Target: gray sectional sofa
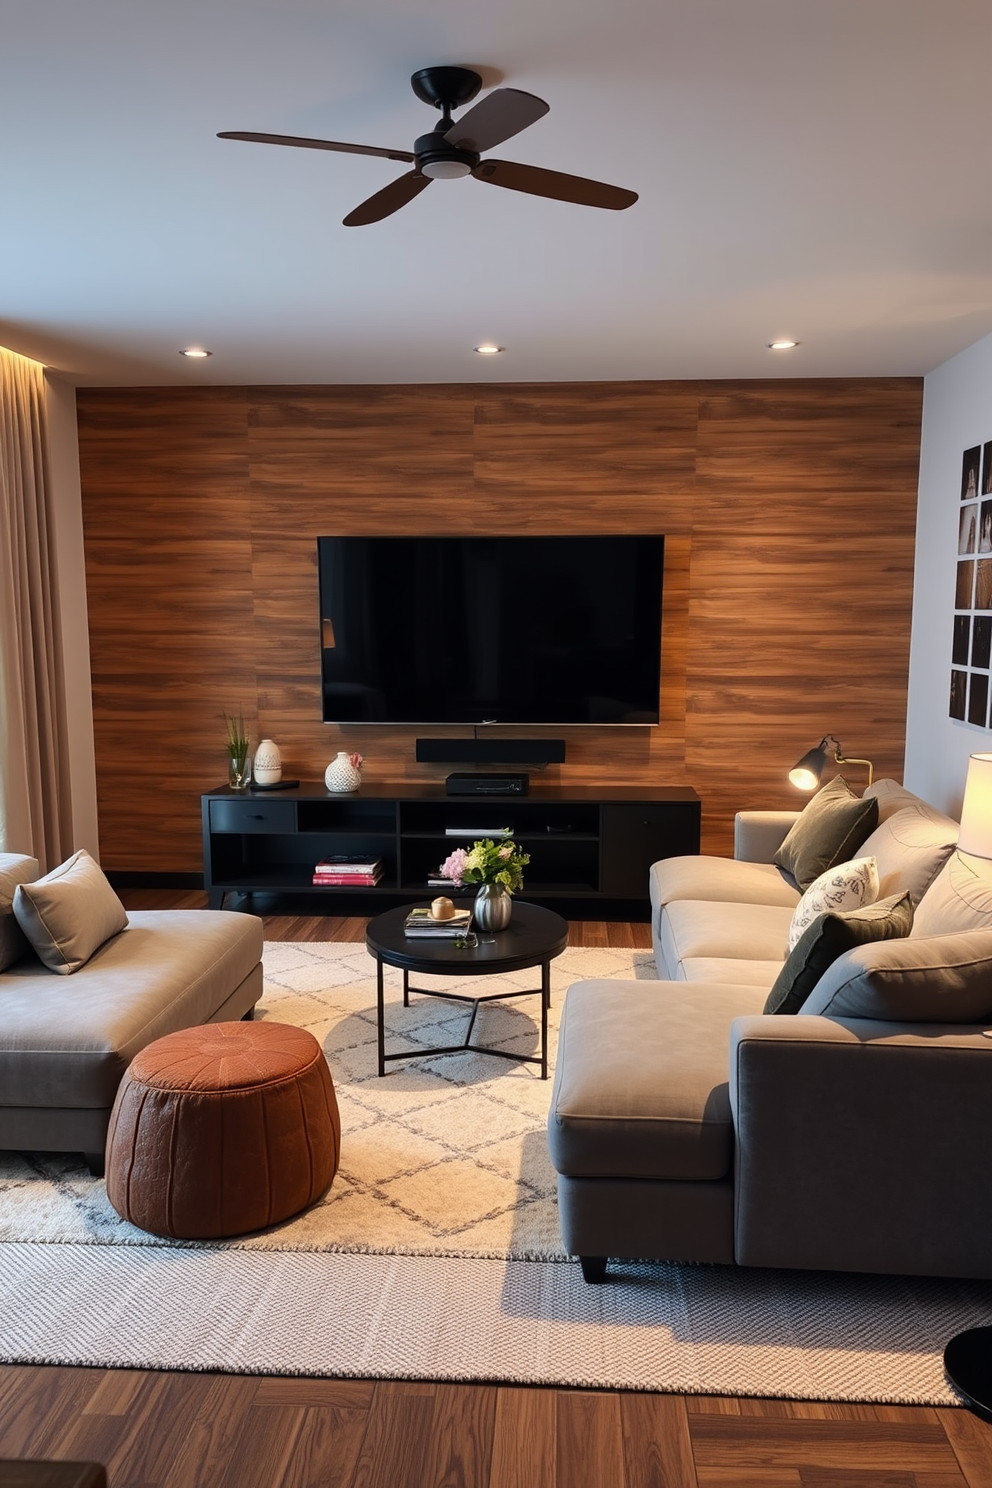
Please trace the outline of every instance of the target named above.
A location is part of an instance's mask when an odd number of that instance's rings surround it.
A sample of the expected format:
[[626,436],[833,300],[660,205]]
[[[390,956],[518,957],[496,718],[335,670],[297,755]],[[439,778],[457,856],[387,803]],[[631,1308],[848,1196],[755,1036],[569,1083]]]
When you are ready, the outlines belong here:
[[737,818],[735,858],[689,857],[666,860],[652,869],[652,925],[659,981],[588,981],[568,989],[563,1014],[548,1134],[559,1183],[560,1221],[566,1249],[581,1257],[587,1280],[602,1280],[608,1257],[651,1258],[761,1266],[992,1278],[992,1189],[987,1155],[992,1148],[992,986],[992,864],[955,851],[957,825],[890,780],[873,786],[879,822],[856,854],[876,857],[881,896],[909,895],[916,911],[909,938],[883,940],[847,951],[825,969],[796,1017],[765,1013],[765,1003],[785,963],[787,934],[801,890],[772,859],[798,813],[748,811]]
[[38,861],[18,853],[0,855],[0,1149],[84,1152],[93,1171],[101,1171],[109,1116],[121,1077],[134,1055],[154,1039],[181,1028],[249,1016],[262,991],[262,925],[255,916],[207,911],[131,911],[124,926],[97,947],[78,969],[62,975],[43,962],[17,924],[11,907],[18,887],[39,879]]

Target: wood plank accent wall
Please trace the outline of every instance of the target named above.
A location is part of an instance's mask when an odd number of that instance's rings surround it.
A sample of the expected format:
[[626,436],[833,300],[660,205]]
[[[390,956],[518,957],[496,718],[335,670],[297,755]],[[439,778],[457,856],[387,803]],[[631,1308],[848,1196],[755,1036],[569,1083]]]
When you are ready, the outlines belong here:
[[102,858],[108,870],[191,872],[201,868],[198,796],[225,779],[221,712],[243,708],[254,738],[272,737],[282,746],[286,773],[316,780],[338,748],[361,749],[370,780],[439,779],[446,768],[414,763],[414,734],[465,732],[321,725],[315,538],[323,533],[531,533],[662,532],[667,536],[661,727],[565,729],[568,762],[548,776],[569,783],[691,783],[703,797],[703,851],[729,850],[734,809],[802,804],[784,777],[791,764],[827,731],[839,735],[847,752],[872,758],[878,774],[902,775],[922,389],[919,379],[749,382],[79,390],[78,401]]

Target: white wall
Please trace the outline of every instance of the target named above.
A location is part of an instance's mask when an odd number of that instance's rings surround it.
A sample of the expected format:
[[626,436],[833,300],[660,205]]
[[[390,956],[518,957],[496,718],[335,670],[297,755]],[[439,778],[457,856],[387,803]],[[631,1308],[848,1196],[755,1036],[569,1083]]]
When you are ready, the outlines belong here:
[[969,754],[992,749],[992,731],[948,717],[953,612],[963,451],[992,440],[992,334],[940,366],[925,378],[913,615],[909,684],[905,778],[907,787],[949,814],[959,816]]
[[99,851],[92,703],[75,391],[74,387],[46,373],[49,461],[65,678],[74,849],[84,848],[98,859]]

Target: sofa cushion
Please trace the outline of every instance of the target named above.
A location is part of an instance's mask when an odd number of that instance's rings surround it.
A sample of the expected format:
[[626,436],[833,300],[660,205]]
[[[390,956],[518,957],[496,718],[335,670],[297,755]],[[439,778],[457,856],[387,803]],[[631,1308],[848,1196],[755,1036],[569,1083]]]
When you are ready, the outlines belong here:
[[727,958],[685,957],[679,964],[679,973],[686,982],[717,982],[726,985],[740,985],[751,986],[769,991],[782,968],[782,959],[771,960]]
[[782,962],[785,956],[788,931],[792,913],[786,906],[677,901],[666,906],[662,914],[660,940],[665,962],[673,973],[685,958],[707,957]]
[[922,801],[910,799],[910,803],[887,815],[865,841],[860,849],[861,855],[873,855],[877,860],[879,880],[879,897],[887,897],[908,890],[915,908],[953,850],[958,834],[958,824]]
[[548,1129],[549,1148],[556,1170],[570,1177],[715,1180],[725,1177],[732,1168],[733,1134],[728,1094],[728,1057],[730,1028],[734,1018],[759,1011],[763,993],[755,988],[591,980],[572,986],[567,992],[562,1017]]
[[787,943],[790,952],[817,915],[829,911],[848,912],[872,903],[878,898],[879,882],[876,859],[872,856],[862,856],[849,862],[838,864],[819,876],[804,893],[795,911],[790,925]]
[[30,882],[39,876],[40,866],[37,859],[26,855],[10,853],[0,853],[0,973],[17,960],[29,949],[29,942],[21,929],[13,912],[13,900],[17,887],[21,884]]
[[122,1075],[133,1055],[154,1039],[178,1029],[212,1021],[227,999],[258,965],[262,949],[262,923],[255,916],[216,911],[132,911],[127,930],[105,942],[74,976],[71,985],[53,975],[34,957],[23,959],[4,974],[3,1017],[0,1021],[0,1105],[15,1107],[110,1108]]
[[970,930],[992,928],[992,862],[954,851],[918,903],[912,934],[915,938]]
[[891,778],[883,777],[875,781],[863,791],[863,799],[875,799],[878,804],[878,824],[884,823],[888,817],[910,805],[925,805],[922,799]]
[[768,996],[763,1011],[768,1014],[795,1014],[799,1012],[824,973],[845,952],[871,941],[908,936],[912,922],[912,908],[908,893],[845,914],[829,912],[821,915],[807,928],[788,957]]
[[33,882],[19,885],[14,893],[13,910],[19,925],[42,961],[52,971],[64,976],[78,971],[104,942],[124,929],[128,922],[124,907],[95,860],[84,850],[80,850],[52,872]]
[[795,907],[800,897],[798,889],[781,868],[771,863],[746,862],[719,856],[693,855],[663,859],[653,864],[650,870],[650,897],[655,910],[677,900],[762,904]]
[[853,858],[863,842],[877,824],[878,804],[874,797],[866,799],[856,796],[843,776],[836,776],[811,799],[787,835],[774,861],[792,875],[803,891],[824,872],[836,864]]
[[900,939],[862,946],[839,957],[822,977],[801,1009],[803,1014],[819,1014],[840,1018],[863,1018],[893,1022],[982,1023],[992,1018],[992,929],[921,938]]

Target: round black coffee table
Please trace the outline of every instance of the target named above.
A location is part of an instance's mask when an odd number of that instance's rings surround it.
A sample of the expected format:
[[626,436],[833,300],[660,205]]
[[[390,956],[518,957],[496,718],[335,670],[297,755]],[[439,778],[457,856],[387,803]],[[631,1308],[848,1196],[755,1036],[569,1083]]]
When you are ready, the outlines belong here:
[[[470,1051],[541,1065],[541,1079],[547,1079],[547,1016],[550,1005],[550,962],[567,947],[568,923],[554,912],[514,900],[510,925],[500,932],[472,931],[464,945],[450,939],[407,938],[403,928],[411,906],[402,906],[375,917],[367,925],[366,944],[377,965],[378,1074],[384,1076],[386,1062]],[[473,1004],[472,1012],[462,1044],[386,1054],[383,967],[388,964],[403,970],[403,1002],[408,1006],[410,993]],[[535,995],[541,996],[541,1051],[539,1056],[523,1055],[470,1042],[479,1006],[483,1003]],[[410,986],[410,973],[450,976],[485,976],[532,967],[541,967],[541,987],[474,997]],[[470,907],[472,901],[466,901],[458,907]]]

